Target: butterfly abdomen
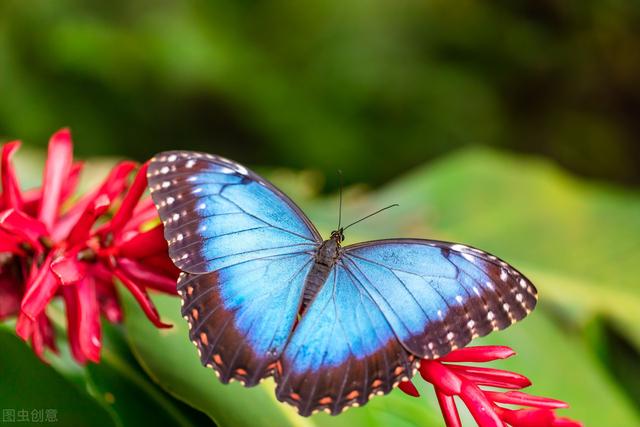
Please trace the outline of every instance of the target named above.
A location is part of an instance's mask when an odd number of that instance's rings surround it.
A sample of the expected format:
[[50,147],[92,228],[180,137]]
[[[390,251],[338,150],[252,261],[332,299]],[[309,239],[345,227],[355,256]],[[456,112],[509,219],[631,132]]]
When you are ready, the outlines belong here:
[[340,255],[340,244],[336,239],[332,238],[324,241],[317,251],[314,264],[306,278],[304,286],[303,300],[300,313],[304,312],[306,308],[317,294],[326,281],[333,267],[337,261]]

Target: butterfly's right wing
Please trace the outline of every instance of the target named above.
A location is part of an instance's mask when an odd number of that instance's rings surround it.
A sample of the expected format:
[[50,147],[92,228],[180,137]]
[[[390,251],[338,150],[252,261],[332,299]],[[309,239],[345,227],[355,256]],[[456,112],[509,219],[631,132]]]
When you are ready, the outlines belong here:
[[310,269],[320,238],[314,227],[294,203],[267,181],[237,163],[212,155],[182,151],[159,153],[149,164],[148,179],[153,198],[165,227],[165,237],[169,244],[169,256],[183,272],[178,284],[178,290],[183,300],[183,314],[189,322],[191,339],[199,349],[202,363],[214,367],[223,382],[235,378],[250,386],[269,375],[293,328],[301,301],[305,279]]

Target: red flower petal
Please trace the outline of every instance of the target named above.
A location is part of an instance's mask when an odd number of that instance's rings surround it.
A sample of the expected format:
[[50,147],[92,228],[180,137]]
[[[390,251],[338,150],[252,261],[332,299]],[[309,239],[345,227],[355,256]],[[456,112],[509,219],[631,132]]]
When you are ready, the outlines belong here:
[[79,317],[78,299],[76,291],[74,287],[68,286],[70,287],[62,287],[62,293],[65,303],[65,309],[67,320],[67,334],[71,352],[75,360],[80,364],[86,364],[87,358],[80,344]]
[[566,418],[556,418],[553,423],[553,427],[583,427],[583,423],[573,420]]
[[512,410],[505,408],[497,408],[496,410],[504,421],[511,425],[519,427],[552,427],[555,419],[555,415],[551,410],[543,409],[526,409]]
[[21,246],[22,241],[15,234],[9,233],[4,230],[0,228],[0,253],[5,252],[11,253],[17,255],[24,255],[24,252]]
[[522,375],[513,372],[488,368],[454,365],[447,365],[450,369],[458,373],[480,385],[506,388],[509,389],[518,389],[527,387],[531,385],[530,380]]
[[460,393],[462,385],[462,381],[455,373],[451,371],[444,365],[437,361],[423,360],[419,369],[421,376],[427,381],[433,384],[444,393],[448,395],[455,395]]
[[50,349],[53,353],[58,353],[58,349],[55,340],[55,334],[53,326],[51,322],[47,316],[44,314],[39,317],[37,321],[43,341],[44,345]]
[[146,190],[147,184],[146,174],[148,167],[148,163],[145,163],[138,171],[133,183],[129,189],[119,209],[110,222],[110,229],[115,234],[121,231],[127,223],[132,217],[134,210],[140,199]]
[[46,225],[49,230],[52,230],[58,215],[62,193],[68,177],[72,162],[72,145],[70,133],[69,129],[62,129],[53,135],[50,140],[48,153],[43,180],[42,189],[43,196],[38,217],[39,220]]
[[460,397],[463,401],[478,424],[479,427],[503,427],[503,424],[496,412],[494,411],[494,407],[481,390],[472,382],[466,379],[463,383]]
[[2,271],[0,274],[0,321],[3,320],[9,316],[13,316],[17,314],[19,310],[22,291],[22,286],[18,277],[13,274],[9,266],[6,265],[1,267]]
[[436,396],[447,427],[462,427],[462,425],[453,396],[447,395],[437,390],[436,391]]
[[[79,183],[79,179],[84,166],[84,162],[77,162],[72,165],[68,177],[62,191],[61,199],[61,203],[63,203],[69,199],[74,193]],[[22,210],[30,216],[37,216],[37,214],[42,196],[42,188],[35,188],[22,193],[24,201]]]
[[117,263],[119,269],[122,270],[125,274],[142,287],[146,287],[151,288],[173,295],[177,293],[176,286],[176,277],[168,277],[158,273],[152,269],[143,264],[127,258],[118,258]]
[[101,338],[100,311],[98,303],[94,280],[90,275],[81,280],[73,289],[77,292],[78,326],[78,338],[80,347],[84,355],[93,362],[98,363],[100,359],[100,352],[102,343]]
[[77,162],[72,164],[67,180],[62,192],[61,198],[61,202],[67,201],[75,192],[78,186],[81,174],[84,167],[84,162]]
[[[43,355],[44,353],[44,340],[37,322],[34,322],[34,325],[30,339],[31,344],[34,352],[40,359],[44,361]],[[43,316],[38,316],[41,317]]]
[[51,270],[50,266],[54,255],[50,254],[40,267],[37,270],[32,280],[27,284],[25,294],[21,304],[21,311],[26,315],[32,319],[36,319],[44,310],[46,306],[56,293],[60,283]]
[[137,230],[143,225],[153,220],[159,221],[157,210],[151,198],[147,197],[142,200],[135,209],[132,217],[126,225],[123,231],[132,230]]
[[508,358],[516,354],[515,351],[508,347],[504,346],[478,346],[474,347],[469,347],[458,349],[449,353],[443,357],[439,359],[442,362],[487,362],[495,360]]
[[419,397],[420,395],[417,389],[414,384],[410,381],[401,381],[398,386],[400,390],[409,395],[413,397]]
[[492,401],[499,403],[510,404],[550,409],[567,408],[569,405],[565,402],[544,397],[533,396],[526,393],[516,391],[504,392],[485,391],[485,393]]
[[113,168],[98,189],[86,195],[73,205],[65,215],[59,220],[51,234],[53,241],[60,241],[66,238],[77,223],[89,205],[91,205],[100,195],[105,195],[110,200],[114,200],[122,192],[126,185],[128,176],[132,170],[136,168],[136,163],[125,161],[118,164]]
[[34,353],[44,362],[48,362],[44,358],[44,352],[46,348],[51,349],[54,353],[58,352],[55,342],[53,328],[49,320],[45,314],[41,314],[33,324],[33,332],[30,339]]
[[38,250],[42,249],[41,243],[41,238],[46,237],[48,234],[46,227],[43,223],[21,212],[14,209],[9,209],[0,214],[0,227],[8,233],[21,238],[23,242],[27,243]]
[[117,291],[110,278],[106,281],[96,278],[96,288],[101,311],[110,323],[120,323],[123,317],[122,310],[120,306]]
[[86,264],[78,260],[77,256],[77,252],[72,252],[56,258],[51,264],[51,269],[62,285],[71,285],[80,282],[87,274]]
[[11,161],[14,154],[19,148],[21,144],[20,141],[14,141],[3,145],[1,159],[1,180],[3,192],[2,193],[3,209],[12,208],[20,209],[22,207],[23,201],[21,192],[16,172]]
[[150,230],[140,233],[135,234],[135,236],[125,241],[121,242],[118,246],[119,255],[130,258],[143,258],[159,254],[164,255],[168,260],[168,249],[166,241],[164,238],[164,231],[162,225],[158,225]]
[[145,290],[141,288],[128,277],[125,273],[118,269],[114,270],[115,275],[131,293],[138,302],[150,321],[158,328],[171,328],[173,325],[164,323],[160,320],[158,311],[146,292]]
[[26,315],[26,314],[20,311],[16,325],[16,334],[21,338],[26,341],[30,339],[31,335],[33,334],[34,324],[34,320]]
[[104,194],[99,196],[89,204],[67,237],[66,242],[69,247],[73,247],[86,241],[90,234],[91,230],[97,219],[107,211],[110,206],[110,199]]
[[139,262],[151,268],[157,269],[159,273],[172,278],[176,282],[181,270],[179,270],[173,263],[166,252],[164,253],[139,259]]

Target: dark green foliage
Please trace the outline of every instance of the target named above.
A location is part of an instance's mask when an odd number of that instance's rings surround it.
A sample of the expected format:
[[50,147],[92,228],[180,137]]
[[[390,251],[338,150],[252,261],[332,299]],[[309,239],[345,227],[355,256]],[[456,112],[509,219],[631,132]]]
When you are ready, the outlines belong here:
[[248,164],[320,169],[335,189],[335,169],[343,168],[347,182],[382,183],[402,171],[458,147],[480,144],[543,154],[582,174],[630,183],[640,182],[639,120],[640,104],[640,33],[640,3],[613,0],[464,2],[408,0],[301,3],[297,1],[119,1],[93,5],[77,0],[8,1],[0,4],[0,137],[17,138],[43,146],[51,132],[64,124],[73,127],[80,154],[116,154],[144,160],[160,149],[192,148],[220,153]]

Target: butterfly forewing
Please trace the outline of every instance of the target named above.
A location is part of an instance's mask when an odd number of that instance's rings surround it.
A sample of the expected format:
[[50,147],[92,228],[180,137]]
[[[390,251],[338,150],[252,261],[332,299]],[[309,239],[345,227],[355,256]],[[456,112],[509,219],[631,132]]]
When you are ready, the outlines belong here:
[[149,164],[148,179],[153,198],[165,227],[165,236],[169,244],[169,254],[177,266],[185,272],[180,278],[178,290],[183,299],[183,314],[190,323],[190,337],[199,349],[202,363],[214,367],[224,383],[235,378],[250,386],[271,373],[293,327],[302,297],[304,282],[313,260],[315,249],[320,244],[318,233],[296,205],[265,180],[242,166],[222,158],[200,153],[176,151],[158,154]]
[[261,177],[238,164],[219,157],[201,153],[175,151],[159,154],[151,160],[148,170],[149,187],[165,228],[165,236],[169,244],[169,255],[180,270],[192,273],[207,273],[226,266],[260,257],[278,255],[308,250],[318,245],[320,239],[318,233],[310,222],[293,202]]

